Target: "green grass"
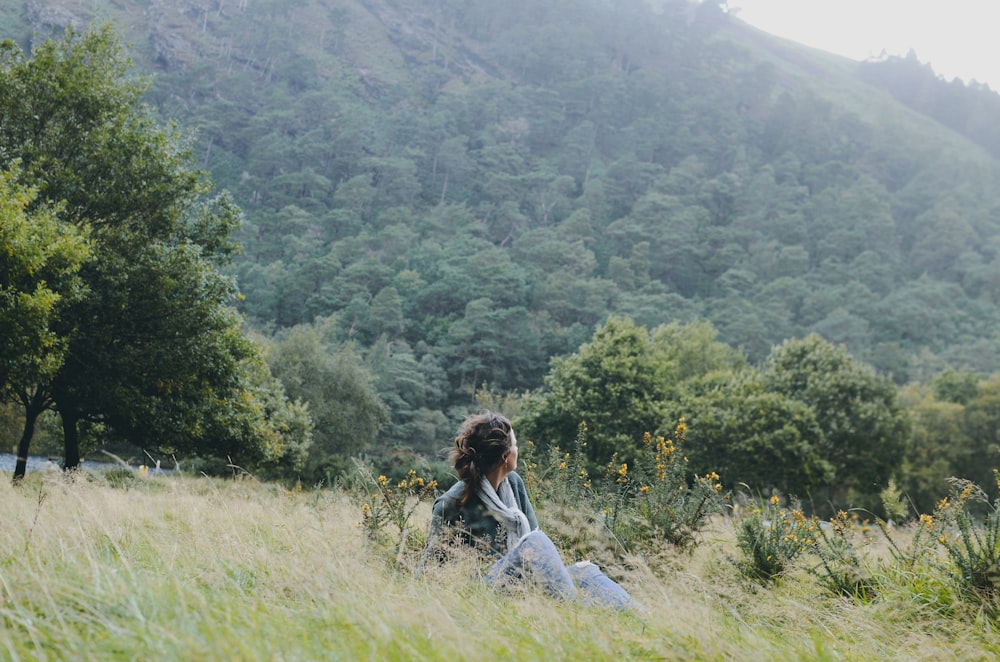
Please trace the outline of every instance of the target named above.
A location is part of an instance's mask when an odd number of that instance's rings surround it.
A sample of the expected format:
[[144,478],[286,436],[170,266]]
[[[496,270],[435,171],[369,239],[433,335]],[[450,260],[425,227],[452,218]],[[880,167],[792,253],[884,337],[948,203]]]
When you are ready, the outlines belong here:
[[[737,553],[731,524],[719,519],[690,554],[665,549],[654,558],[633,558],[617,576],[648,610],[636,616],[552,601],[535,593],[499,595],[482,586],[461,562],[414,577],[407,571],[395,571],[386,553],[365,541],[359,505],[338,491],[290,492],[274,485],[185,477],[158,477],[114,487],[105,481],[35,474],[19,487],[0,482],[5,513],[0,548],[0,658],[15,660],[108,659],[344,660],[369,659],[665,659],[818,660],[855,659],[993,659],[1000,651],[996,623],[974,606],[958,602],[940,569],[901,574],[872,601],[863,605],[830,595],[805,571],[794,572],[768,588],[743,581],[733,559]],[[417,527],[425,526],[428,511],[425,503],[417,512]]]

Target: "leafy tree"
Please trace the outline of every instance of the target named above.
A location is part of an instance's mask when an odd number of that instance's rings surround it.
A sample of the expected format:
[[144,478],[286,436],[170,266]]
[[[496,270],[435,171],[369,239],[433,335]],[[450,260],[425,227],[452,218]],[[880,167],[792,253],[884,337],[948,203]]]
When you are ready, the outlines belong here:
[[300,326],[281,333],[270,343],[268,362],[273,372],[283,385],[288,396],[307,405],[313,423],[313,440],[303,472],[304,477],[313,482],[328,482],[347,465],[347,458],[373,445],[380,427],[388,420],[388,412],[375,389],[373,377],[358,355],[348,346],[333,348],[325,346],[315,328]]
[[403,341],[391,341],[384,335],[369,348],[365,359],[374,377],[379,396],[387,407],[390,424],[383,426],[378,435],[379,446],[383,449],[408,448],[421,453],[436,454],[446,447],[453,426],[442,410],[447,398],[447,375],[435,357],[423,346],[424,354],[420,354]]
[[979,396],[979,378],[977,374],[969,370],[958,370],[949,368],[936,375],[929,384],[936,398],[943,401],[966,405]]
[[670,404],[676,418],[684,417],[688,427],[687,446],[692,468],[698,474],[716,471],[730,488],[742,483],[757,491],[775,488],[786,494],[807,497],[819,488],[829,485],[834,473],[832,465],[822,457],[822,434],[811,406],[784,394],[767,391],[760,372],[749,369],[739,372],[716,372],[689,380],[683,386],[676,401]]
[[265,395],[256,379],[257,348],[240,333],[240,320],[228,306],[236,298],[235,285],[218,270],[236,249],[229,237],[239,220],[237,208],[224,196],[207,203],[199,200],[210,189],[204,177],[190,167],[190,152],[175,127],[161,128],[140,98],[145,84],[127,74],[130,65],[109,25],[80,35],[69,29],[62,39],[43,42],[29,60],[11,41],[0,45],[0,166],[8,168],[14,158],[23,163],[23,179],[38,186],[38,204],[60,200],[59,220],[92,231],[92,253],[80,273],[87,293],[61,311],[56,331],[69,339],[62,367],[36,388],[47,392],[62,420],[66,468],[76,467],[80,457],[80,421],[102,424],[113,435],[165,446],[229,454],[243,463],[278,458],[292,447],[307,444],[302,427],[283,425],[289,417],[281,392]]
[[676,322],[654,328],[651,339],[657,358],[658,365],[666,366],[668,373],[661,375],[661,379],[666,385],[683,383],[688,380],[719,371],[736,372],[743,368],[746,362],[744,357],[740,352],[717,340],[718,333],[710,322],[702,320],[683,324]]
[[32,435],[39,415],[52,405],[51,395],[44,387],[63,366],[70,338],[57,330],[60,311],[85,293],[78,273],[89,252],[84,229],[60,223],[51,208],[37,207],[30,211],[38,192],[16,184],[17,171],[0,173],[0,394],[3,400],[19,403],[24,412],[23,427],[18,446],[18,468],[23,472]]
[[901,472],[899,486],[917,513],[932,513],[938,500],[948,493],[947,479],[953,476],[972,479],[960,473],[957,466],[974,445],[965,426],[966,408],[962,403],[942,397],[936,388],[912,383],[901,390],[900,399],[907,411],[911,421],[911,430],[908,437]]
[[581,423],[587,425],[587,455],[596,463],[605,463],[616,451],[624,460],[634,457],[644,432],[655,430],[663,420],[661,371],[655,360],[647,330],[627,318],[611,317],[597,329],[590,342],[583,345],[571,356],[554,359],[541,391],[525,401],[525,415],[516,422],[524,437],[547,446],[567,447],[574,439]]
[[1000,375],[994,375],[979,383],[978,394],[965,406],[965,430],[970,440],[969,444],[959,449],[955,463],[955,473],[960,477],[966,478],[988,488],[995,484],[992,473],[994,469],[1000,469]]
[[814,442],[821,450],[821,457],[833,467],[836,506],[843,505],[849,489],[857,495],[871,497],[884,488],[899,468],[908,430],[908,417],[897,401],[895,388],[888,379],[875,374],[874,370],[852,358],[843,347],[834,346],[813,333],[804,339],[789,340],[772,350],[762,370],[766,390],[800,402],[812,409],[822,437]]

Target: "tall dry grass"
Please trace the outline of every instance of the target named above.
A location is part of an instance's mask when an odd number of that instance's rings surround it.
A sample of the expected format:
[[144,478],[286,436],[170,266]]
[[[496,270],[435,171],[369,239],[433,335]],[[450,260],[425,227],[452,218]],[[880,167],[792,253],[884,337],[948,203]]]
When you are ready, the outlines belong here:
[[[102,480],[37,474],[18,487],[0,481],[0,501],[6,510],[0,540],[0,657],[12,660],[143,659],[224,660],[595,659],[736,659],[743,660],[928,659],[994,659],[1000,651],[995,622],[920,599],[919,582],[862,606],[824,593],[808,573],[795,573],[769,588],[743,581],[732,560],[736,552],[731,525],[719,519],[690,554],[665,552],[653,559],[634,558],[618,578],[647,609],[636,615],[556,602],[536,593],[499,595],[477,581],[471,567],[461,564],[433,569],[417,578],[365,541],[359,507],[339,491],[291,492],[273,485],[176,476],[126,481],[122,488]],[[424,524],[428,514],[425,506],[417,513]]]

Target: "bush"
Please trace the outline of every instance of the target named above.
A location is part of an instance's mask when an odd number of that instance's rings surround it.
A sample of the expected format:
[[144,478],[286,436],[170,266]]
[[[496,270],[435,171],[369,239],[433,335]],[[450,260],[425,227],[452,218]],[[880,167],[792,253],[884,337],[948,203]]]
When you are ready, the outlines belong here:
[[415,469],[410,469],[404,478],[394,483],[382,473],[376,478],[367,465],[359,461],[355,461],[357,473],[353,480],[354,494],[361,501],[362,525],[368,540],[392,558],[395,566],[400,567],[407,556],[415,556],[423,550],[425,539],[424,533],[413,526],[412,517],[421,500],[437,494],[437,480],[425,480]]
[[743,557],[737,564],[744,577],[765,582],[773,582],[788,571],[796,559],[815,544],[818,527],[816,519],[806,517],[799,508],[788,509],[781,506],[779,495],[773,495],[767,501],[760,499],[748,506],[734,511],[734,519],[737,529],[737,546]]
[[[990,502],[983,489],[970,481],[952,478],[952,494],[939,502],[934,517],[940,530],[938,541],[945,549],[953,567],[955,577],[963,594],[990,602],[1000,596],[1000,497]],[[987,511],[985,516],[976,515],[975,511],[985,505]],[[1000,489],[1000,475],[994,470],[995,479]]]
[[605,467],[604,475],[596,480],[587,471],[587,427],[581,424],[572,450],[551,449],[546,457],[536,459],[534,445],[526,444],[522,462],[529,491],[536,505],[560,505],[550,515],[588,509],[598,513],[603,526],[611,535],[618,553],[632,553],[653,548],[665,542],[680,548],[688,548],[696,544],[696,537],[712,516],[721,513],[725,500],[718,474],[712,473],[699,477],[690,474],[687,460],[682,451],[687,426],[680,420],[672,438],[645,434],[632,467],[613,455]]

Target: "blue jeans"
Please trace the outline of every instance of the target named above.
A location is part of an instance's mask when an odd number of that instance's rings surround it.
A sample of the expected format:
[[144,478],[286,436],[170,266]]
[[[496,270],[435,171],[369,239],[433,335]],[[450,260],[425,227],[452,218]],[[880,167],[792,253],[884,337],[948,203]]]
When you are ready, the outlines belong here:
[[638,607],[627,591],[603,573],[595,564],[585,561],[569,566],[564,565],[554,544],[541,530],[535,530],[528,534],[511,550],[494,564],[487,574],[487,581],[494,586],[514,581],[526,581],[537,584],[554,597],[565,599],[579,599],[586,604],[612,607],[623,610]]

